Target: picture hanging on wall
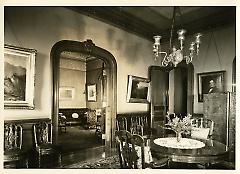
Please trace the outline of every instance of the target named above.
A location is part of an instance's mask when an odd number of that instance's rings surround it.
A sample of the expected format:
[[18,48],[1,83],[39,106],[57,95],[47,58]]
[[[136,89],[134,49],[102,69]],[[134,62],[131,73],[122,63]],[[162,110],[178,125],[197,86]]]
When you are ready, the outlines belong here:
[[97,100],[97,93],[96,84],[88,84],[87,87],[87,101],[94,102],[98,101]]
[[6,45],[4,47],[4,108],[11,109],[34,109],[34,90],[35,70],[35,58],[37,51],[33,49],[23,48],[14,46]]
[[199,73],[197,74],[198,78],[198,102],[203,102],[203,96],[204,94],[215,93],[223,92],[225,91],[224,87],[224,81],[225,71],[215,71],[217,72],[213,72]]
[[138,77],[130,75],[128,77],[127,97],[127,102],[132,103],[149,103],[150,101],[150,81],[146,78]]
[[59,92],[59,99],[62,100],[70,100],[74,99],[75,92],[75,88],[73,87],[60,87]]

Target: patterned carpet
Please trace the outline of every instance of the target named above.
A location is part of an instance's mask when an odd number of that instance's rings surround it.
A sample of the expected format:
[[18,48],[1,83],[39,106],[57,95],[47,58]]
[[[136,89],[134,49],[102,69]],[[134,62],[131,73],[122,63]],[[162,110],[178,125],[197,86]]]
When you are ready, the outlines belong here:
[[99,160],[93,159],[91,160],[78,163],[63,167],[65,168],[72,169],[120,169],[119,157],[116,155],[114,156],[109,157],[98,159]]

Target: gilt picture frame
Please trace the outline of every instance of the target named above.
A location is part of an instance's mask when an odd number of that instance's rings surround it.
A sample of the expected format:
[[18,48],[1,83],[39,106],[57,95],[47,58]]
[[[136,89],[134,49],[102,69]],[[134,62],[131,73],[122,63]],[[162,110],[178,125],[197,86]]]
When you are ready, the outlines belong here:
[[203,102],[203,98],[204,94],[224,92],[225,90],[225,72],[227,71],[216,71],[214,72],[209,72],[199,73],[197,74],[198,84],[198,102]]
[[4,44],[4,109],[34,109],[34,95],[35,75],[35,59],[37,51],[35,49],[31,49],[14,46]]
[[128,77],[127,94],[127,102],[130,103],[149,103],[150,101],[150,81],[146,78],[129,75]]

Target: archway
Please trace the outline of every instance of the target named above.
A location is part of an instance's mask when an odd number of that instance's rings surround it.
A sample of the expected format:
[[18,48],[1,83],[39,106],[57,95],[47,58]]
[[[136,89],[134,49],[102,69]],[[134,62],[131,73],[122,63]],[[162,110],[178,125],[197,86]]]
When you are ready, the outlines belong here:
[[106,50],[96,46],[91,40],[89,40],[82,42],[66,40],[63,40],[56,43],[52,48],[50,56],[52,72],[52,82],[53,86],[52,91],[52,112],[53,134],[53,143],[58,144],[58,129],[59,95],[59,72],[60,56],[62,52],[67,51],[78,52],[91,55],[103,60],[106,65],[107,69],[106,70],[108,75],[107,78],[107,88],[106,86],[107,92],[106,110],[105,129],[105,143],[106,149],[112,147],[112,143],[114,139],[115,122],[116,118],[117,98],[116,92],[117,80],[117,64],[115,59],[113,55]]

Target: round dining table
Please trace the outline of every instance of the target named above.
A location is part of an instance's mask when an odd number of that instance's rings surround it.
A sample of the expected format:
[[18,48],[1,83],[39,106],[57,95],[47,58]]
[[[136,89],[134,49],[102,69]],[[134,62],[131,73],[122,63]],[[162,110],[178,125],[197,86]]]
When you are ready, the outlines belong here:
[[[215,140],[210,139],[206,140],[200,140],[188,138],[185,138],[186,143],[189,139],[190,142],[198,142],[199,147],[195,147],[194,145],[191,149],[191,146],[185,148],[184,146],[179,146],[176,144],[180,142],[174,141],[176,142],[172,143],[174,137],[170,138],[151,138],[150,142],[151,154],[160,158],[162,157],[166,157],[170,159],[171,161],[175,162],[192,163],[211,164],[219,162],[227,158],[228,153],[228,149],[227,146]],[[172,144],[166,142],[170,141]]]

